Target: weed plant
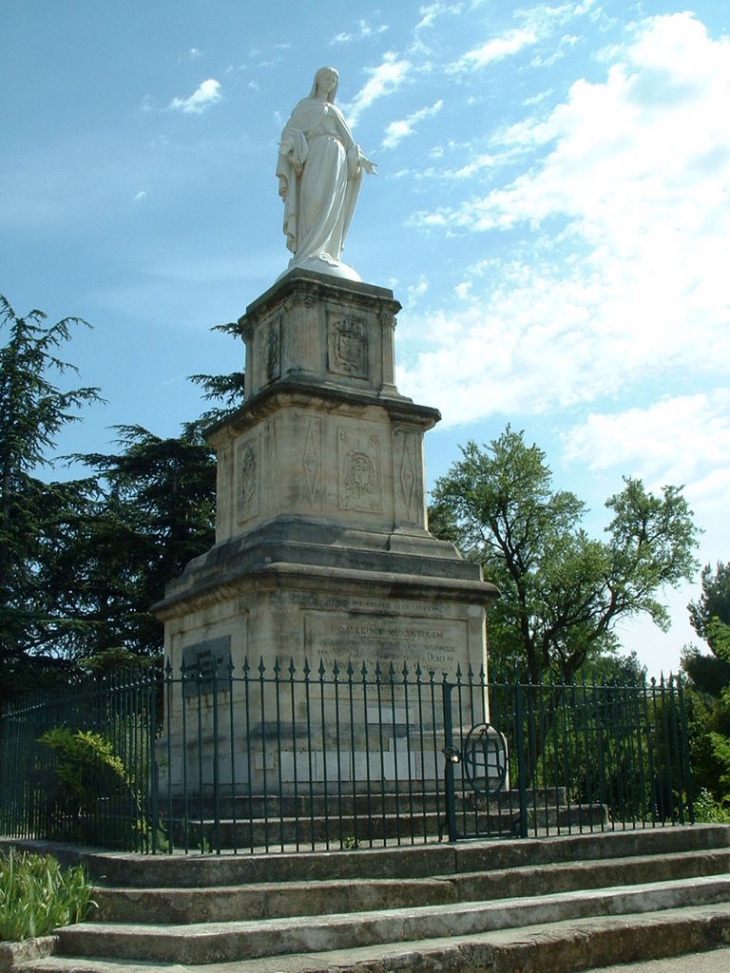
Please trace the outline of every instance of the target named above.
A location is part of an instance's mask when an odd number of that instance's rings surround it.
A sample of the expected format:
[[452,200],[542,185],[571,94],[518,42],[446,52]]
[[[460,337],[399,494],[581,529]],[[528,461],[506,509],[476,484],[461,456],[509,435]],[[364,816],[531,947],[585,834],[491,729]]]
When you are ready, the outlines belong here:
[[693,806],[694,810],[695,820],[701,823],[717,823],[730,824],[730,797],[726,797],[719,801],[706,789],[702,789],[695,798]]
[[88,875],[84,866],[80,865],[65,869],[50,855],[43,856],[11,850],[7,856],[0,856],[0,941],[18,941],[48,934],[55,928],[81,921],[88,915],[93,905]]

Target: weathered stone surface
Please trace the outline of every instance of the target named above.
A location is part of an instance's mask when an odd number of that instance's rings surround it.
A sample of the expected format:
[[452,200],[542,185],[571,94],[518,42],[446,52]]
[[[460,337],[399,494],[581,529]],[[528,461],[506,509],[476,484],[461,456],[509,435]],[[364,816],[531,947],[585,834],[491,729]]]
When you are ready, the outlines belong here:
[[17,970],[30,962],[52,955],[57,947],[59,939],[55,936],[45,936],[32,938],[19,942],[0,942],[0,973],[7,973],[7,971]]
[[[184,708],[198,699],[167,698],[167,734],[161,745],[161,793],[206,786],[195,769],[212,767],[211,741],[217,733],[237,737],[227,776],[253,789],[293,783],[363,779],[367,757],[361,739],[340,754],[316,740],[305,753],[294,739],[299,709],[275,724],[273,697],[260,726],[261,739],[276,734],[275,756],[247,730],[243,740],[230,725],[243,727],[240,686],[213,708],[214,680],[207,675],[217,661],[221,672],[241,674],[245,662],[305,666],[360,666],[457,673],[486,669],[486,613],[498,593],[475,564],[463,560],[452,545],[435,539],[427,530],[422,435],[440,419],[437,410],[417,405],[399,394],[395,384],[394,331],[398,303],[388,289],[294,270],[251,305],[238,324],[246,347],[246,400],[240,410],[209,433],[218,457],[216,546],[188,566],[156,609],[166,628],[166,656],[174,674],[198,659],[206,677],[198,684],[205,699],[203,722],[193,748],[182,732]],[[400,716],[390,713],[382,773],[400,777],[418,767],[419,780],[437,780],[442,762],[433,751],[402,750]]]
[[[175,963],[183,971],[204,964],[208,973],[384,973],[397,970],[417,970],[421,973],[498,973],[559,971],[565,973],[627,961],[717,949],[719,972],[730,937],[730,877],[727,873],[728,829],[712,826],[504,843],[523,848],[521,868],[501,867],[511,856],[501,857],[502,844],[482,843],[462,857],[459,847],[395,848],[369,852],[226,858],[206,856],[151,859],[140,856],[101,855],[90,865],[109,874],[135,864],[148,888],[98,890],[103,920],[61,931],[62,951],[67,954],[27,964],[28,973],[90,969],[112,973],[153,970],[156,964]],[[229,881],[258,872],[260,881],[246,886],[207,886],[222,877]],[[423,879],[396,881],[396,875],[423,870]],[[358,878],[358,871],[393,876],[385,879]],[[481,863],[480,872],[466,875],[464,866]],[[164,872],[172,885],[155,889]],[[329,873],[350,875],[347,881],[325,877]],[[184,890],[180,887],[196,879],[203,884]],[[625,858],[615,858],[616,852],[634,851]],[[278,881],[288,873],[293,882]]]

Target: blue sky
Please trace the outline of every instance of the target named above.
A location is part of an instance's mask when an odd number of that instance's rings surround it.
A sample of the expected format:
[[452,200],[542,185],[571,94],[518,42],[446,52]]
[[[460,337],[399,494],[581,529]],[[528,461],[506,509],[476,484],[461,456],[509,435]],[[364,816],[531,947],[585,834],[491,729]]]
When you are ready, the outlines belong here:
[[[3,145],[0,173],[0,289],[19,313],[38,306],[52,319],[79,314],[94,327],[77,333],[66,355],[81,368],[81,383],[98,385],[109,404],[91,409],[61,438],[61,452],[111,449],[114,423],[140,423],[159,435],[173,435],[204,408],[187,375],[240,369],[244,350],[210,327],[233,320],[275,280],[287,263],[274,168],[278,138],[293,104],[308,93],[315,69],[329,63],[341,72],[338,101],[380,174],[366,178],[343,256],[367,282],[391,288],[403,306],[396,329],[399,391],[442,411],[443,421],[425,440],[428,482],[447,471],[466,441],[489,442],[510,423],[544,450],[560,487],[572,489],[592,506],[591,530],[605,526],[603,500],[621,488],[621,475],[640,475],[651,489],[682,483],[703,533],[701,562],[730,558],[730,5],[712,0],[573,0],[515,4],[502,0],[418,2],[187,0],[6,0],[0,7]],[[625,625],[621,638],[656,673],[677,667],[681,646],[694,638],[684,608],[697,587],[666,595],[675,623],[666,637],[649,624]]]

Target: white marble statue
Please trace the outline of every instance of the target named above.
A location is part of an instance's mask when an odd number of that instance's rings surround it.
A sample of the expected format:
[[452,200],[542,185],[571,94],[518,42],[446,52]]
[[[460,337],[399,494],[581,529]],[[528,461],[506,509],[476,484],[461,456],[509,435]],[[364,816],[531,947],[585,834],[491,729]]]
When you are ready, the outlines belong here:
[[339,108],[334,104],[339,78],[337,71],[328,66],[317,71],[310,94],[296,105],[282,133],[277,166],[280,193],[285,207],[283,227],[288,247],[293,253],[288,270],[299,267],[354,280],[361,280],[356,271],[339,260],[356,202],[363,172],[374,173],[376,168],[357,145]]

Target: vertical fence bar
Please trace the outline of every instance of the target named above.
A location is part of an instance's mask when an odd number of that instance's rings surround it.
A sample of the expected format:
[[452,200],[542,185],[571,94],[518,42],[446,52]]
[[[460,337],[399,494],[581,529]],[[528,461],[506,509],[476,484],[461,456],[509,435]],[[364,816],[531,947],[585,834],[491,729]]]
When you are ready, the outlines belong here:
[[[306,725],[307,763],[307,782],[310,847],[313,851],[316,844],[315,825],[313,809],[314,802],[313,797],[313,765],[312,742],[311,698],[310,667],[309,662],[305,658],[304,671],[304,681]],[[297,838],[297,849],[300,847]]]
[[150,797],[149,810],[150,848],[152,854],[156,854],[158,850],[158,839],[160,831],[159,780],[159,765],[157,757],[156,741],[157,737],[157,702],[158,680],[154,669],[151,668],[147,685],[148,701],[147,737],[148,759],[150,769],[149,790]]
[[451,756],[455,753],[453,731],[452,700],[452,692],[455,687],[446,680],[445,673],[442,683],[443,722],[444,730],[444,746],[445,766],[444,770],[445,784],[446,816],[449,841],[456,842],[459,837],[456,818],[454,761]]
[[255,847],[254,828],[254,816],[253,769],[252,750],[253,740],[251,716],[251,689],[250,664],[247,655],[243,663],[242,679],[243,687],[245,723],[246,759],[247,794],[247,812],[248,844],[249,851],[252,855]]
[[[335,721],[335,737],[337,776],[336,786],[337,792],[337,832],[339,847],[344,847],[343,820],[343,811],[344,797],[343,790],[342,741],[340,707],[340,691],[341,685],[339,680],[340,670],[336,660],[332,667],[332,680]],[[329,801],[328,795],[325,795],[325,801]]]
[[[396,843],[401,844],[400,782],[398,741],[396,711],[395,684],[395,669],[392,661],[388,668],[388,675],[390,707],[390,731],[392,735],[391,745],[392,749],[394,798]],[[388,816],[387,812],[389,796],[384,776],[383,781],[383,794],[382,798],[383,806],[384,839],[388,838],[387,825]]]
[[661,746],[660,750],[661,756],[659,771],[660,778],[658,784],[661,803],[661,814],[662,824],[666,824],[667,817],[672,823],[674,819],[673,778],[671,764],[671,753],[668,718],[667,689],[663,674],[660,679],[659,690],[660,705],[659,710],[661,722]]
[[293,824],[295,831],[295,839],[298,848],[299,837],[301,830],[301,816],[299,782],[298,745],[297,711],[296,706],[296,668],[291,658],[289,668],[289,701],[291,718],[292,736],[292,773],[293,795]]
[[377,798],[379,806],[380,832],[380,840],[383,845],[387,844],[386,835],[385,781],[386,776],[385,763],[383,706],[382,695],[383,691],[382,682],[382,671],[379,660],[375,663],[375,687],[377,706],[377,729],[379,773],[378,780],[379,784]]
[[676,677],[670,676],[669,683],[671,730],[672,764],[674,768],[673,779],[676,785],[672,792],[676,794],[676,813],[681,824],[685,824],[685,791],[684,768],[682,758],[680,742],[680,719]]
[[[465,719],[464,690],[461,667],[457,664],[455,687],[457,701],[456,706],[458,717],[458,751],[463,750],[463,728]],[[459,781],[460,812],[458,816],[457,831],[463,834],[469,833],[469,822],[465,790],[465,776],[463,770],[463,762],[458,764],[460,770]],[[455,799],[456,779],[455,764],[452,768],[454,775],[454,786],[453,790]],[[474,829],[476,832],[476,815],[474,821]],[[452,738],[453,736],[453,723],[452,725]]]
[[[283,852],[285,845],[284,817],[283,808],[283,763],[282,740],[282,709],[280,692],[281,688],[280,676],[281,670],[279,659],[277,658],[273,667],[274,681],[276,724],[277,729],[276,734],[277,769],[279,814],[279,840],[280,848]],[[294,725],[295,715],[292,710],[291,718],[292,732],[294,732]],[[292,753],[293,759],[296,760],[296,750],[293,746]]]
[[327,730],[327,720],[325,708],[326,686],[327,682],[326,671],[323,660],[320,660],[318,672],[319,678],[320,721],[319,732],[321,736],[322,762],[322,788],[323,792],[321,796],[323,818],[324,816],[324,841],[326,849],[330,849],[330,822],[329,807],[330,801],[329,786],[328,763]]
[[[357,780],[358,782],[358,765],[354,698],[355,682],[355,671],[351,661],[348,661],[347,672],[349,728],[351,752],[352,780],[352,819],[353,827],[352,840],[357,843],[359,839],[359,826],[358,819],[359,813]],[[364,749],[367,751],[367,744]]]
[[407,774],[408,812],[407,818],[409,823],[410,844],[415,844],[415,823],[416,819],[415,810],[411,742],[410,729],[411,721],[409,707],[408,677],[409,673],[408,667],[404,659],[401,672],[404,716],[404,738],[406,759],[405,764]]
[[[425,843],[428,838],[428,798],[426,784],[428,779],[427,770],[425,725],[423,701],[423,690],[422,671],[420,666],[417,662],[415,672],[416,679],[415,688],[417,703],[418,733],[418,747],[420,770],[420,796],[422,838]],[[436,795],[436,819],[438,822],[438,801]]]
[[642,695],[639,687],[635,687],[633,692],[629,692],[629,701],[631,709],[631,724],[635,733],[638,771],[638,783],[639,791],[637,801],[642,829],[646,827],[647,811],[647,787],[645,742],[645,735],[642,723],[642,714],[641,703]]
[[[260,657],[258,668],[258,678],[256,684],[259,697],[259,719],[261,746],[261,771],[264,815],[263,828],[263,847],[268,853],[270,845],[269,823],[270,819],[269,814],[268,765],[268,738],[266,730],[267,722],[267,710],[265,696],[266,692],[265,667],[263,657]],[[254,820],[252,814],[252,847],[255,847]]]
[[519,838],[528,838],[528,821],[527,768],[528,756],[526,743],[524,709],[523,688],[521,682],[517,681],[515,687],[515,731],[514,742],[516,750],[518,771],[519,834]]
[[234,696],[234,680],[233,676],[234,668],[232,658],[229,653],[226,667],[227,673],[229,738],[228,743],[230,756],[229,761],[230,793],[232,845],[232,852],[237,853],[239,840],[238,829],[238,802],[235,743],[236,742]]
[[693,786],[690,759],[688,725],[685,706],[683,681],[679,675],[677,681],[678,696],[679,700],[681,761],[683,773],[687,807],[690,824],[695,825],[694,800]]
[[[212,761],[213,813],[213,849],[218,856],[221,852],[221,819],[220,796],[220,764],[219,716],[218,699],[218,661],[214,660],[212,672],[212,701],[213,723],[213,757]],[[202,794],[205,788],[201,787]]]

